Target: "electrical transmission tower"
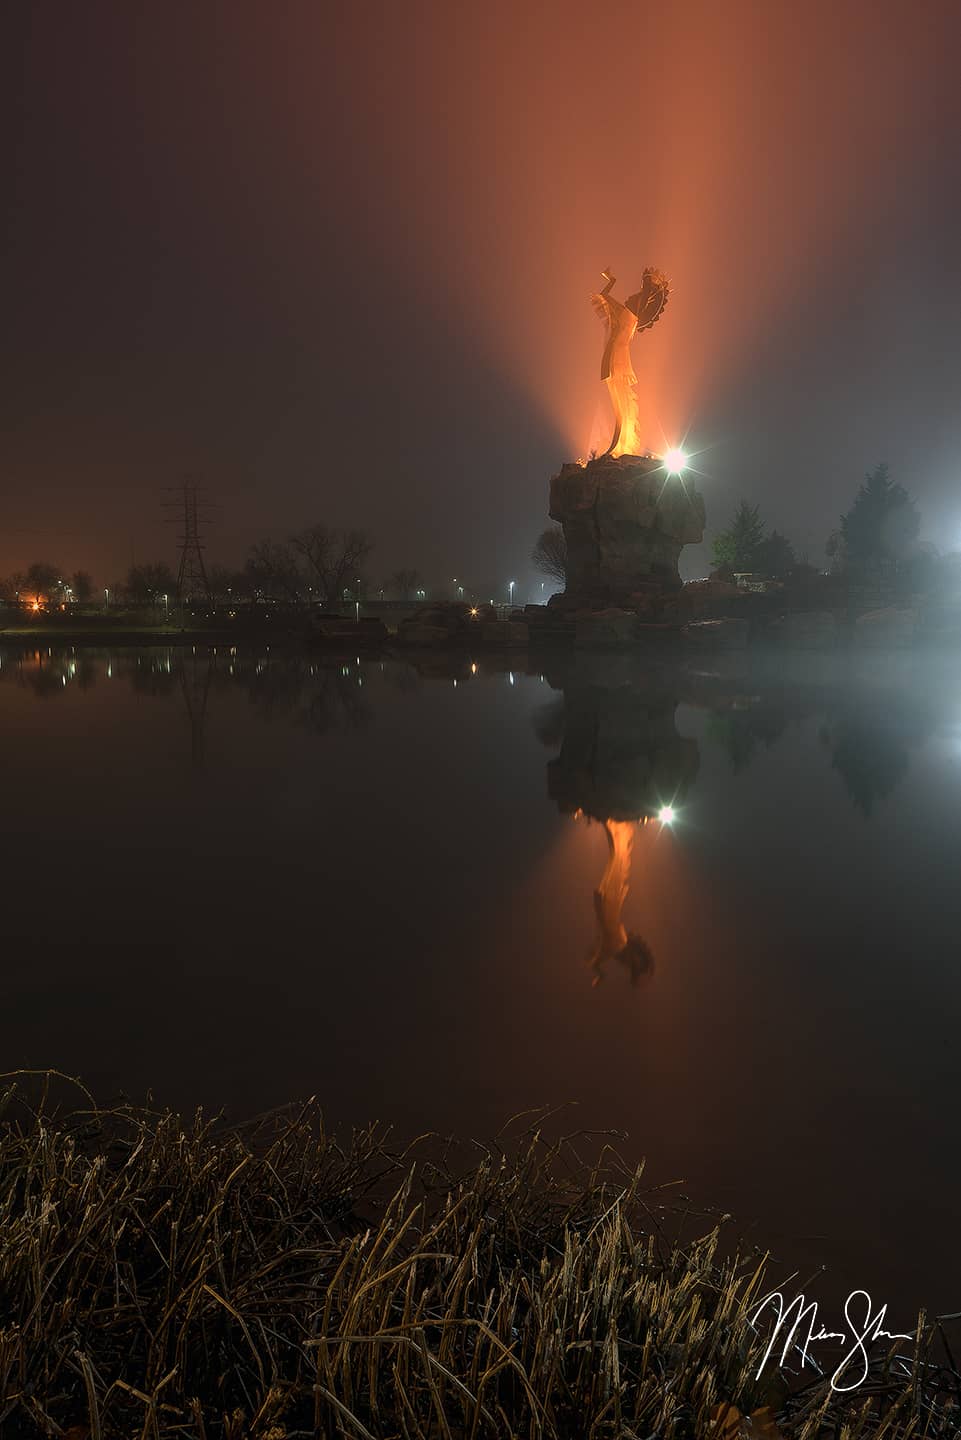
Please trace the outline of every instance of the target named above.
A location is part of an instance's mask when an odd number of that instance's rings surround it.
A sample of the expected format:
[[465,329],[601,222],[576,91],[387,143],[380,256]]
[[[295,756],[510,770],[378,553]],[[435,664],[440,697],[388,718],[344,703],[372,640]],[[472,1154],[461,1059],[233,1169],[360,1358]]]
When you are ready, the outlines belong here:
[[212,660],[208,651],[205,659],[198,657],[195,649],[189,659],[184,655],[180,672],[181,688],[191,732],[192,765],[198,770],[203,767],[205,756],[205,735],[207,708],[211,681]]
[[177,596],[179,602],[198,599],[213,600],[203,554],[206,547],[200,536],[200,527],[211,523],[202,493],[194,483],[188,480],[178,487],[166,487],[179,497],[164,504],[164,508],[174,512],[168,519],[168,523],[179,524],[180,560],[177,581]]

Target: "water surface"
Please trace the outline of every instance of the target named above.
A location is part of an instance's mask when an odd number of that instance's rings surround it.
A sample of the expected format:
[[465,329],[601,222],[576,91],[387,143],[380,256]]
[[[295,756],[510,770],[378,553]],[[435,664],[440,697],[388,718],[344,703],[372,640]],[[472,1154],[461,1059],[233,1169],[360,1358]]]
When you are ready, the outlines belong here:
[[961,672],[954,660],[878,654],[660,667],[610,656],[514,662],[467,656],[415,660],[176,650],[56,651],[0,653],[4,1003],[0,1017],[2,1068],[51,1065],[81,1075],[103,1100],[122,1093],[184,1108],[222,1107],[238,1118],[315,1093],[337,1126],[384,1118],[405,1135],[429,1128],[487,1136],[525,1106],[577,1102],[568,1128],[623,1129],[629,1158],[646,1156],[652,1181],[684,1180],[684,1193],[734,1212],[750,1237],[793,1264],[829,1263],[839,1286],[860,1285],[904,1308],[961,1309],[961,1269],[954,1250],[959,1143]]

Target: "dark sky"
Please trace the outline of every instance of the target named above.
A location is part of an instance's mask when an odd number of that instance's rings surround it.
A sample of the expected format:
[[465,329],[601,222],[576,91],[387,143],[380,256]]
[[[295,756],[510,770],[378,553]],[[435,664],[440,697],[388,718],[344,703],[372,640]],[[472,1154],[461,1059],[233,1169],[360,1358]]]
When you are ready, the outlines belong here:
[[[250,541],[316,520],[366,526],[377,541],[370,572],[376,581],[401,564],[481,586],[529,578],[528,549],[545,520],[549,474],[608,435],[606,397],[598,376],[603,334],[587,299],[610,264],[628,294],[646,263],[669,273],[676,288],[661,323],[634,345],[651,448],[686,437],[701,472],[711,534],[743,493],[814,558],[866,469],[884,458],[922,504],[924,536],[946,549],[960,544],[961,104],[958,69],[961,14],[953,1],[617,3],[312,0],[14,0],[5,7],[0,60],[4,147],[0,574],[42,556],[113,582],[131,561],[170,554],[161,489],[192,473],[218,503],[211,555],[238,562]],[[686,557],[687,574],[703,573],[706,550]]]

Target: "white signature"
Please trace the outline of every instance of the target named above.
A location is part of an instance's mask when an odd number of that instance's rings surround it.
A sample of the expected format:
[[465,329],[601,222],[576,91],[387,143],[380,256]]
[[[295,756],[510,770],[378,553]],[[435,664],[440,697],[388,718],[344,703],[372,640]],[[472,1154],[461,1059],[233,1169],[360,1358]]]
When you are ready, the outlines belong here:
[[[829,1331],[818,1324],[818,1304],[801,1294],[788,1304],[780,1291],[766,1296],[750,1318],[755,1325],[767,1307],[772,1306],[777,1319],[755,1379],[759,1379],[785,1328],[790,1324],[783,1342],[779,1365],[784,1368],[790,1350],[795,1346],[799,1349],[802,1365],[807,1362],[809,1346],[820,1341],[835,1340],[842,1341],[853,1340],[851,1347],[845,1351],[830,1380],[831,1389],[841,1393],[856,1389],[867,1378],[869,1371],[868,1346],[883,1338],[890,1340],[914,1340],[915,1335],[888,1331],[884,1327],[887,1305],[881,1305],[875,1314],[870,1294],[862,1289],[850,1292],[844,1305],[844,1315],[848,1329],[844,1332]],[[851,1383],[841,1383],[843,1377],[854,1365],[856,1377]],[[856,1318],[856,1311],[863,1308],[864,1312],[862,1319]]]

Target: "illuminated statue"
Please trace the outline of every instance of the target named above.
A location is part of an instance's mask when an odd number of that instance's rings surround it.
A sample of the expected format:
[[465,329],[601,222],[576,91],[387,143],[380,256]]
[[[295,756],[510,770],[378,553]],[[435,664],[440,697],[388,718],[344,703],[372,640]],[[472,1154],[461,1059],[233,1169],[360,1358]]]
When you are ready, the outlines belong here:
[[623,924],[622,911],[628,891],[634,839],[638,822],[610,818],[603,821],[610,852],[609,859],[598,887],[594,893],[594,906],[598,929],[597,938],[589,962],[594,972],[593,986],[597,986],[603,977],[602,965],[606,961],[614,957],[627,967],[632,984],[636,984],[639,976],[652,972],[654,961],[650,948],[640,935],[628,932]]
[[602,359],[601,378],[606,382],[614,413],[614,432],[606,454],[615,457],[640,454],[636,389],[637,377],[631,361],[630,344],[637,331],[651,328],[660,317],[670,295],[670,284],[659,270],[649,267],[644,270],[640,290],[627,298],[625,305],[612,297],[611,292],[616,281],[609,269],[601,272],[607,283],[602,291],[591,296],[597,315],[608,325],[608,336]]

